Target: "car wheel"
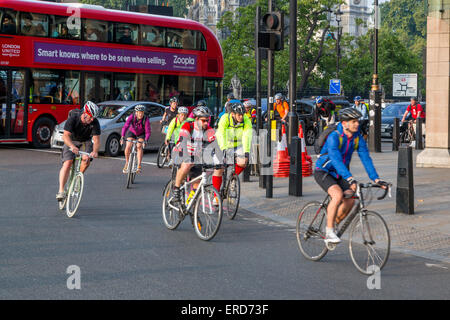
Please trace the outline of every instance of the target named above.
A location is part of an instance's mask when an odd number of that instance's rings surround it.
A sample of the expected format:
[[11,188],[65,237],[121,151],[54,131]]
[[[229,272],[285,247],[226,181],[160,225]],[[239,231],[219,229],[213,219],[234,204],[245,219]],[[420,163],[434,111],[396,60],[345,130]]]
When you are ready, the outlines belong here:
[[120,139],[117,135],[114,134],[109,136],[106,142],[105,149],[105,153],[109,156],[114,157],[118,157],[120,150],[121,152]]
[[308,130],[307,128],[305,139],[307,145],[310,146],[314,145],[316,137],[316,133],[314,129],[313,128],[309,128]]
[[32,146],[36,148],[49,148],[50,146],[51,139],[56,123],[51,119],[46,117],[42,117],[37,120],[33,126],[32,133]]

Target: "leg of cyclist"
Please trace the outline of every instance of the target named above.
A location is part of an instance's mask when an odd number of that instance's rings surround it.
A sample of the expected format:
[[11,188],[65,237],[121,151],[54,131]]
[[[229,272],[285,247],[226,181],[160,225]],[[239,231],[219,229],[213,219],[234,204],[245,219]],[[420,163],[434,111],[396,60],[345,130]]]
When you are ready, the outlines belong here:
[[[137,158],[138,162],[137,171],[139,174],[141,171],[141,165],[143,157],[144,150],[143,149],[143,143],[139,143],[138,145],[137,143]],[[143,138],[139,138],[138,141],[143,142],[144,142],[144,140]]]
[[338,184],[334,184],[328,188],[328,194],[330,195],[331,199],[328,205],[327,210],[327,218],[326,237],[326,241],[333,243],[337,243],[342,242],[335,233],[334,229],[336,217],[339,208],[344,198],[344,193],[342,189]]
[[175,180],[173,193],[174,197],[173,199],[174,205],[177,205],[178,207],[182,206],[181,199],[181,193],[180,188],[182,183],[186,178],[190,171],[194,166],[194,163],[190,163],[182,162],[179,168],[178,169]]
[[64,187],[67,182],[73,161],[74,160],[65,160],[60,170],[59,177],[59,189],[58,193],[56,197],[58,200],[63,199],[64,199],[65,196],[64,191]]
[[90,158],[88,156],[84,156],[83,154],[81,163],[80,168],[80,172],[84,173],[86,171],[90,164]]

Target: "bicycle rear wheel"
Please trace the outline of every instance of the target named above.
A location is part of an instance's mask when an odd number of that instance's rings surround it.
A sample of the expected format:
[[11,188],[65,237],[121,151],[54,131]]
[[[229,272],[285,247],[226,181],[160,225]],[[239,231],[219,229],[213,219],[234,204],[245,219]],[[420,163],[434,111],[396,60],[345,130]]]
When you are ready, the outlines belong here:
[[[222,207],[222,203],[219,192],[212,186],[210,185],[204,187],[204,192],[201,192],[197,197],[194,212],[194,228],[197,235],[200,239],[207,241],[211,240],[215,236],[219,229],[221,223],[223,210]],[[217,197],[217,201],[216,206],[213,202],[215,197]]]
[[383,268],[387,261],[390,253],[390,234],[386,223],[382,217],[377,213],[372,211],[368,211],[360,217],[360,216],[355,217],[350,230],[349,243],[349,249],[351,258],[356,268],[362,273],[366,275],[370,275]]
[[227,183],[226,189],[226,193],[223,200],[223,209],[225,216],[231,220],[235,218],[238,210],[240,199],[240,181],[238,175],[233,175]]
[[299,214],[297,221],[296,233],[298,245],[301,252],[304,256],[306,258],[313,261],[318,261],[324,257],[328,251],[324,242],[326,230],[326,208],[322,207],[321,203],[317,201],[313,201],[306,204]]
[[173,197],[173,182],[171,179],[166,185],[164,189],[163,195],[162,212],[163,220],[165,225],[168,229],[172,230],[176,229],[181,222],[178,211],[175,210],[169,206],[169,202]]
[[84,184],[84,177],[83,173],[79,172],[77,173],[76,173],[70,185],[67,197],[66,212],[66,213],[69,218],[73,216],[76,212],[80,203],[82,197]]

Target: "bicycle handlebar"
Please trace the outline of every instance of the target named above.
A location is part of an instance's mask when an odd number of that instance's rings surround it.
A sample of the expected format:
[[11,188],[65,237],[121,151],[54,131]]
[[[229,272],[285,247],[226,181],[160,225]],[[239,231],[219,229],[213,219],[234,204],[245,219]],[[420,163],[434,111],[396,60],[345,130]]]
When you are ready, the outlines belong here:
[[391,197],[391,193],[390,193],[392,185],[390,182],[387,187],[385,189],[380,185],[375,183],[361,183],[359,184],[360,188],[376,188],[384,189],[383,195],[377,198],[377,200],[383,200],[387,195],[389,192],[389,197]]
[[82,151],[77,152],[80,154],[78,155],[85,155],[89,157],[90,158],[94,158],[92,157],[91,157],[90,153]]

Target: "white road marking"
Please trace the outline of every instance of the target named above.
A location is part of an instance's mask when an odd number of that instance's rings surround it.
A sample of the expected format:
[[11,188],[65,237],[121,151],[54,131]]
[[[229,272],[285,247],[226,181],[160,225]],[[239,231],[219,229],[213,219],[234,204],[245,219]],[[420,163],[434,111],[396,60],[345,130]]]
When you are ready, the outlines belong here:
[[449,268],[439,264],[434,264],[426,263],[425,265],[428,267],[432,268],[433,267],[444,269],[448,269]]

